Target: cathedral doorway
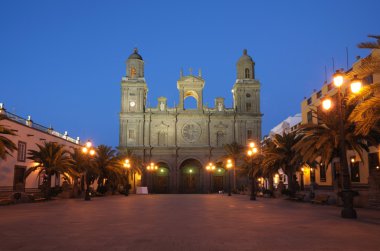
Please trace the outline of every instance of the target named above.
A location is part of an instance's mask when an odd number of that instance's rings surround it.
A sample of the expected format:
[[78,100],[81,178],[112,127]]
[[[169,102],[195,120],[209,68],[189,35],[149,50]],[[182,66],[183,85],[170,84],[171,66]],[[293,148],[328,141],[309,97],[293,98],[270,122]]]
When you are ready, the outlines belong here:
[[202,165],[201,164],[198,160],[192,159],[187,159],[181,164],[180,169],[180,192],[183,193],[200,193],[201,191],[201,169]]
[[224,177],[226,172],[225,169],[218,167],[214,173],[213,174],[214,183],[213,190],[214,191],[218,193],[219,191],[223,191],[225,190],[224,185]]
[[170,191],[170,171],[168,165],[165,163],[159,162],[158,164],[158,168],[153,177],[153,192],[156,193],[160,193],[162,194],[171,192]]

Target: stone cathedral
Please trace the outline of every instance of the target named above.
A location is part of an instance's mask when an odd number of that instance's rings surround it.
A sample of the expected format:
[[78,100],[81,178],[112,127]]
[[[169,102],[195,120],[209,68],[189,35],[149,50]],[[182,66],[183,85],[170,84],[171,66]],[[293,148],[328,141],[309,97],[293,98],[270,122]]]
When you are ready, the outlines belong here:
[[[136,48],[127,60],[126,75],[121,82],[121,103],[119,141],[119,148],[131,150],[147,164],[153,162],[159,167],[153,172],[143,171],[143,181],[149,188],[149,192],[162,193],[200,193],[214,191],[226,190],[229,181],[226,170],[222,166],[218,166],[214,172],[208,173],[205,167],[211,161],[216,164],[226,153],[222,145],[231,143],[235,141],[244,146],[251,140],[258,142],[261,138],[261,125],[262,115],[260,111],[260,83],[255,77],[255,64],[245,49],[236,64],[236,81],[232,84],[233,107],[226,107],[223,97],[216,97],[213,109],[203,105],[203,90],[205,82],[200,73],[196,76],[191,74],[186,76],[181,72],[177,84],[179,103],[176,107],[169,107],[167,97],[159,97],[157,107],[147,107],[147,98],[148,86],[144,76],[144,61]],[[192,97],[196,100],[196,109],[185,109],[185,99]]]

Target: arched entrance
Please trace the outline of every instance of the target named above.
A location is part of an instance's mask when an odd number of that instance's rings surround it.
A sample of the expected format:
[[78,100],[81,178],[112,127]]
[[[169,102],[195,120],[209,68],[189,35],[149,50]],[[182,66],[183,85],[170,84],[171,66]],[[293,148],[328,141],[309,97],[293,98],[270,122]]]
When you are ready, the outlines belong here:
[[162,162],[160,162],[156,165],[158,165],[158,168],[153,177],[153,192],[156,193],[169,193],[170,191],[170,170],[167,164]]
[[213,191],[218,193],[220,191],[225,191],[225,187],[224,184],[225,179],[224,178],[226,173],[225,169],[221,167],[217,167],[214,172],[213,175],[213,181],[214,179],[213,187]]
[[198,160],[194,159],[187,159],[181,164],[180,169],[180,192],[183,193],[200,193],[201,191],[201,169],[202,165],[201,164]]

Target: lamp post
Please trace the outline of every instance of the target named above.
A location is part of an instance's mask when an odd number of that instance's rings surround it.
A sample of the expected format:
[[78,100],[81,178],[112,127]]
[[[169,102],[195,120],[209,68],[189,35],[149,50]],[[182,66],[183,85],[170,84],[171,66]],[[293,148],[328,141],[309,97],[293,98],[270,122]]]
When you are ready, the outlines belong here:
[[125,196],[128,196],[129,194],[130,185],[129,184],[129,170],[131,166],[130,161],[128,158],[126,159],[125,160],[123,164],[124,168],[126,168],[126,179],[125,192]]
[[211,161],[206,167],[206,169],[209,173],[209,193],[213,192],[212,191],[211,175],[211,174],[215,169],[216,168],[214,164]]
[[[343,208],[340,215],[344,218],[358,218],[355,210],[353,207],[353,199],[355,192],[351,190],[351,184],[348,166],[347,159],[347,151],[345,139],[345,127],[344,123],[345,109],[345,99],[342,95],[341,87],[344,81],[344,77],[341,71],[337,71],[333,76],[333,81],[338,90],[337,99],[337,113],[339,121],[339,153],[340,165],[342,172],[342,190],[340,194],[342,198],[343,204]],[[361,88],[361,81],[357,79],[356,74],[354,78],[351,82],[351,92],[356,93],[360,92]],[[328,111],[332,106],[332,100],[329,98],[325,98],[322,102],[322,106],[324,110]]]
[[231,177],[230,172],[233,165],[232,166],[232,162],[230,158],[229,160],[228,158],[226,166],[228,170],[229,181],[228,188],[228,196],[231,196]]
[[[157,164],[156,166],[154,162],[151,162],[148,166],[147,164],[146,170],[147,168],[148,173],[152,173],[155,172],[158,168]],[[148,175],[151,176],[151,189],[153,194],[153,178],[152,174]]]
[[252,173],[251,182],[252,182],[251,187],[251,191],[250,200],[256,200],[256,182],[253,171],[254,167],[254,156],[257,152],[258,150],[253,142],[251,142],[248,149],[247,154],[251,159],[251,169]]
[[85,146],[82,147],[82,153],[85,154],[86,158],[87,166],[88,164],[87,169],[85,173],[86,187],[85,194],[85,198],[83,198],[87,201],[89,201],[91,200],[90,187],[90,173],[88,170],[90,163],[90,158],[94,156],[96,152],[95,151],[90,140],[88,140],[85,145]]

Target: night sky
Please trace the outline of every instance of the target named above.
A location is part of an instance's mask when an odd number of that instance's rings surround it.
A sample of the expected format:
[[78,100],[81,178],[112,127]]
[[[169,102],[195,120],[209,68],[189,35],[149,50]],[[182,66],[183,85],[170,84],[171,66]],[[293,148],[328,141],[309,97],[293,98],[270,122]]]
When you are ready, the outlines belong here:
[[120,82],[125,73],[125,61],[136,46],[145,61],[145,77],[149,87],[148,102],[151,106],[156,106],[158,96],[167,96],[169,107],[179,102],[176,85],[181,67],[186,75],[190,66],[195,73],[200,67],[206,82],[204,93],[204,103],[213,106],[215,96],[225,97],[227,107],[233,107],[231,90],[236,77],[235,65],[245,47],[256,63],[256,77],[262,82],[261,103],[263,116],[263,136],[276,125],[289,116],[299,112],[302,100],[316,89],[320,88],[325,80],[325,66],[329,80],[333,70],[333,57],[335,62],[335,68],[346,68],[346,47],[350,66],[357,55],[366,56],[370,51],[356,48],[359,42],[370,40],[366,36],[370,34],[380,34],[380,23],[379,18],[380,0],[344,1],[329,0],[307,1],[204,1],[67,1],[1,1],[0,3],[0,100],[8,111],[23,117],[30,115],[35,122],[47,126],[52,125],[54,129],[61,132],[68,131],[71,137],[80,136],[82,140],[92,139],[97,144],[118,145],[118,114],[120,110]]

